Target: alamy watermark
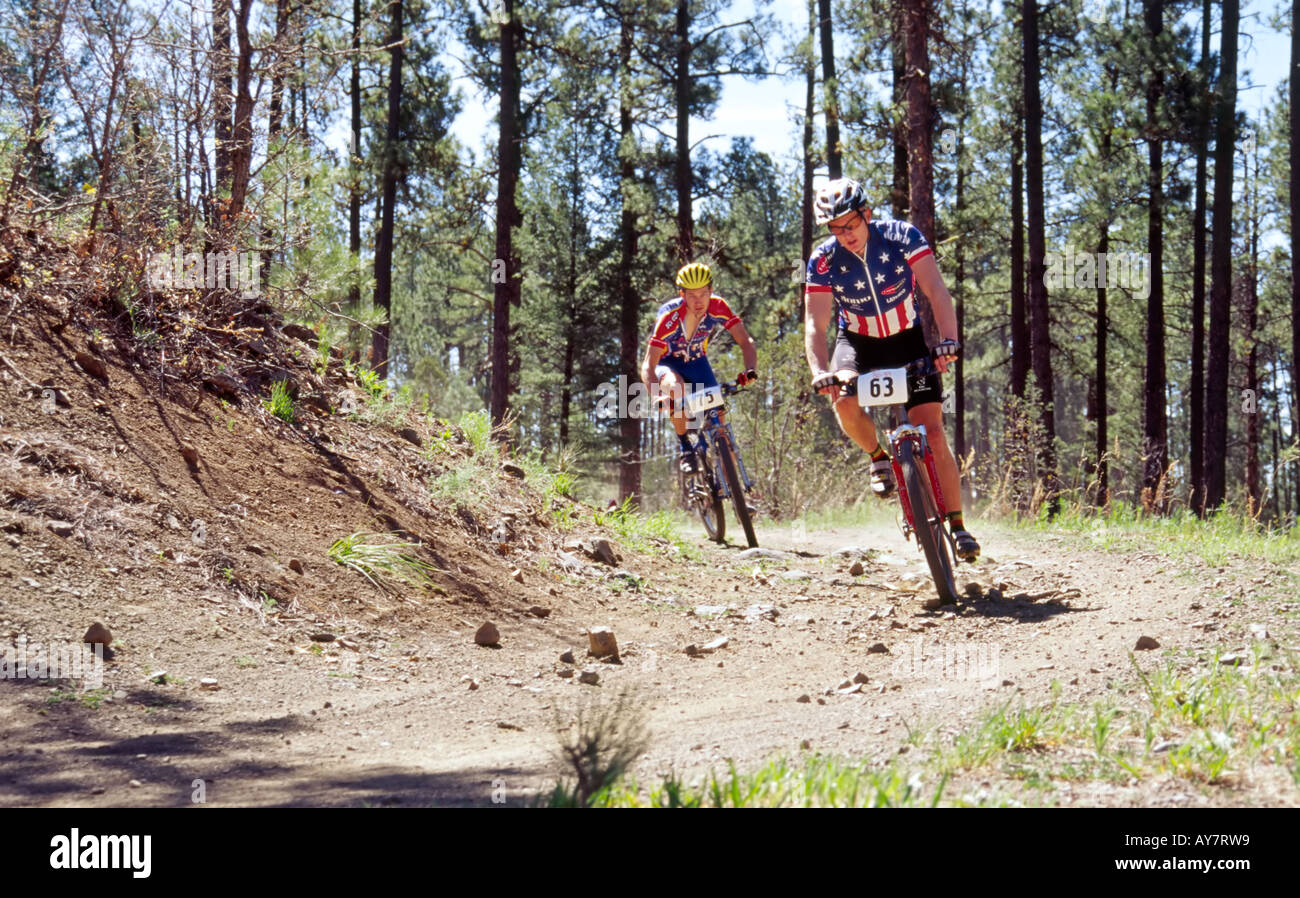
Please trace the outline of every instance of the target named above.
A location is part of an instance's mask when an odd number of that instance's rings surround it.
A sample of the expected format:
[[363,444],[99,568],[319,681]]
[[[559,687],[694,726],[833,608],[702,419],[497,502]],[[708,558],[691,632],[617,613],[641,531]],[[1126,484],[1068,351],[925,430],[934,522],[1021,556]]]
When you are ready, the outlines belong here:
[[1076,252],[1072,245],[1067,244],[1064,253],[1047,252],[1044,257],[1045,270],[1044,283],[1048,288],[1123,288],[1131,291],[1136,298],[1145,299],[1151,294],[1151,254],[1134,252],[1110,253]]
[[103,670],[104,648],[102,644],[70,643],[52,643],[46,646],[38,644],[30,645],[21,637],[16,644],[0,644],[0,678],[49,680],[70,679],[82,680],[83,688],[101,688],[103,684]]
[[[677,404],[681,404],[684,398],[705,390],[713,385],[691,383],[674,385],[671,389],[666,389],[657,383],[648,386],[640,381],[631,381],[627,375],[619,375],[617,383],[605,382],[597,386],[596,416],[603,419],[618,418],[652,418],[658,408],[667,412],[667,403],[659,400],[670,398]],[[688,426],[698,427],[702,415],[691,416],[688,411],[688,417],[692,419]]]
[[261,254],[254,252],[184,252],[179,243],[169,252],[156,252],[150,257],[147,272],[149,286],[154,290],[203,288],[228,290],[239,293],[242,298],[253,298],[261,294]]
[[922,637],[917,636],[894,661],[890,672],[893,677],[913,679],[925,679],[983,681],[996,680],[1000,674],[999,646],[995,644],[972,642],[944,643],[932,643],[928,651]]

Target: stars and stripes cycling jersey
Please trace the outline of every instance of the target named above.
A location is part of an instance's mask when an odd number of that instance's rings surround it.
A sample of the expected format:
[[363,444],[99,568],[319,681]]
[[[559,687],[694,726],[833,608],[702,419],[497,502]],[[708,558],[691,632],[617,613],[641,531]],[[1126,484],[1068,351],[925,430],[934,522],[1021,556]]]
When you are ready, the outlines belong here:
[[730,328],[740,320],[721,297],[713,295],[693,334],[684,334],[686,310],[683,298],[679,297],[664,303],[658,311],[653,334],[649,342],[650,347],[657,347],[665,350],[663,361],[671,357],[687,362],[704,357],[710,340],[717,327]]
[[842,246],[833,236],[814,250],[807,266],[805,294],[830,293],[835,301],[839,329],[875,338],[887,337],[915,326],[918,321],[912,265],[933,251],[916,227],[904,221],[881,221],[873,220],[868,223],[869,238],[862,258]]

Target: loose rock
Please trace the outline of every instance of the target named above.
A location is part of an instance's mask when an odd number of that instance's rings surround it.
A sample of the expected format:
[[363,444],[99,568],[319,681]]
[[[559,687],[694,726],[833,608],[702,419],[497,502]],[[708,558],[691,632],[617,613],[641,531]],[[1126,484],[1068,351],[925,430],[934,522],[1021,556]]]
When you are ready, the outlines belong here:
[[475,643],[482,646],[498,646],[500,639],[500,634],[498,629],[492,622],[486,622],[476,631],[474,639]]
[[182,442],[179,447],[182,456],[186,463],[191,467],[197,467],[199,459],[199,452],[194,446],[188,443]]
[[859,672],[853,677],[853,682],[860,684],[866,684],[870,681],[868,677],[865,673]]
[[807,694],[801,694],[796,700],[797,703],[811,703],[811,697]]
[[849,574],[852,576],[862,576],[865,572],[865,568],[861,562],[862,561],[855,561],[849,569]]
[[590,553],[593,558],[600,562],[609,566],[615,566],[618,562],[618,557],[609,541],[605,539],[597,539],[592,542]]
[[107,380],[107,370],[105,365],[101,360],[87,352],[79,350],[75,352],[75,358],[79,366],[87,373],[96,378],[102,380]]
[[208,677],[200,679],[200,687],[207,690],[216,690],[220,688],[219,683],[217,679]]
[[300,575],[304,573],[304,567],[301,561],[297,559],[291,559],[288,564],[290,570]]
[[574,655],[572,651],[567,650],[560,655],[559,659],[562,663],[571,664],[576,663]]
[[588,655],[600,658],[611,657],[616,661],[618,657],[618,647],[614,632],[608,626],[597,626],[589,629],[587,633],[589,641]]
[[524,578],[522,570],[518,568],[512,570],[510,575],[512,579],[521,584],[524,582]]
[[551,614],[551,609],[537,605],[529,606],[528,613],[536,617],[545,618]]
[[65,537],[70,536],[74,531],[74,525],[69,522],[57,520],[52,520],[47,523],[47,528],[58,536]]
[[742,560],[766,559],[783,560],[787,560],[793,557],[791,553],[783,551],[767,548],[757,547],[745,550],[737,554],[737,559]]
[[113,637],[111,632],[102,622],[95,622],[90,625],[83,638],[83,643],[101,645],[106,648],[110,646],[113,641]]
[[888,653],[889,651],[888,647],[883,642],[876,642],[867,649],[868,653]]
[[508,475],[521,480],[525,479],[526,473],[524,469],[516,464],[508,462],[502,464],[502,471]]
[[797,569],[782,572],[778,575],[782,580],[791,581],[804,581],[811,580],[812,576],[809,572]]
[[597,685],[600,678],[598,672],[588,669],[584,669],[579,675],[578,679],[580,683],[591,685]]
[[1157,640],[1149,636],[1143,635],[1137,641],[1135,645],[1135,650],[1151,650],[1161,647]]
[[336,635],[329,632],[322,631],[310,634],[310,638],[313,642],[326,643],[332,642],[336,640]]

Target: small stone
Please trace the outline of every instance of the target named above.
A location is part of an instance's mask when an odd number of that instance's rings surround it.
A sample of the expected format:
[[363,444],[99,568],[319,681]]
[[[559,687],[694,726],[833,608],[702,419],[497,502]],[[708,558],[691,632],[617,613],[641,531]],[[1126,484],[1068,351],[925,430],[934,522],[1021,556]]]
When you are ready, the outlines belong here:
[[865,560],[869,560],[876,554],[875,550],[869,548],[853,545],[848,545],[835,550],[830,555],[835,558],[855,558]]
[[138,788],[143,785],[141,781],[132,778],[129,782],[129,786],[133,788]]
[[1151,749],[1152,753],[1159,753],[1167,751],[1171,749],[1179,747],[1180,743],[1170,740],[1163,740],[1153,745]]
[[107,380],[107,370],[105,365],[101,360],[87,352],[79,350],[75,352],[75,358],[79,366],[87,373],[96,378],[102,380]]
[[422,439],[417,431],[409,427],[398,430],[398,435],[409,442],[418,447],[422,447],[423,443]]
[[1270,633],[1264,624],[1251,624],[1250,627],[1252,639],[1259,640],[1265,640],[1270,638]]
[[737,554],[737,559],[746,561],[757,559],[788,560],[792,557],[791,553],[778,550],[760,547],[745,550]]
[[500,641],[500,634],[498,629],[492,622],[486,622],[479,627],[475,634],[474,640],[477,645],[484,646],[497,646]]
[[337,637],[332,633],[323,631],[310,634],[310,639],[314,642],[327,643],[335,641]]
[[590,554],[594,559],[608,566],[615,566],[618,562],[618,558],[610,542],[605,539],[595,539],[592,544]]
[[469,675],[462,676],[461,681],[468,684],[468,690],[472,691],[478,689],[479,685],[477,681]]
[[808,738],[801,741],[800,746],[801,750],[811,750],[811,742]]
[[612,657],[614,660],[618,660],[618,648],[615,635],[611,628],[606,626],[597,626],[589,629],[587,633],[589,641],[588,654],[598,658]]
[[719,637],[700,647],[702,650],[710,652],[724,648],[729,644],[729,637]]
[[214,678],[209,677],[200,679],[200,687],[207,690],[216,690],[220,688],[218,680]]
[[1013,687],[1015,684],[1013,680],[1007,679],[1003,679],[1000,684],[1005,687]]
[[868,653],[888,653],[889,651],[888,647],[883,642],[876,642],[867,649]]
[[567,668],[561,668],[557,670],[557,675],[562,678],[572,678],[574,674],[574,669],[566,667]]
[[801,694],[796,700],[797,703],[811,703],[811,697],[807,694]]
[[199,454],[197,449],[190,444],[183,442],[180,445],[180,450],[183,458],[190,467],[197,467],[199,459]]
[[849,574],[854,577],[863,575],[865,572],[865,568],[861,561],[855,561],[849,569]]
[[578,679],[580,683],[591,685],[598,685],[600,677],[598,673],[594,670],[588,669],[584,669],[579,675]]
[[1135,650],[1151,650],[1161,647],[1157,640],[1149,636],[1143,635],[1137,641],[1135,645]]
[[531,615],[540,618],[547,618],[551,613],[551,609],[537,605],[529,606],[528,613]]
[[87,643],[101,645],[107,648],[113,643],[113,637],[111,632],[102,622],[95,622],[90,625],[83,638],[83,643]]
[[859,672],[853,677],[853,682],[860,684],[866,684],[870,681],[868,677],[865,673]]
[[304,573],[304,567],[301,561],[295,558],[289,561],[288,566],[292,571],[300,575]]
[[57,535],[63,537],[71,536],[75,529],[73,524],[69,522],[57,520],[50,520],[47,524],[48,529]]
[[812,576],[809,572],[797,569],[781,572],[778,576],[783,580],[794,582],[811,580]]
[[1249,660],[1250,656],[1244,653],[1229,653],[1220,656],[1218,660],[1221,665],[1237,666]]
[[160,685],[166,683],[167,671],[165,670],[157,670],[150,673],[145,679]]
[[836,690],[844,690],[849,688],[855,684],[853,680],[846,678],[837,685]]
[[503,472],[510,476],[520,480],[525,479],[526,473],[524,469],[518,465],[510,462],[502,463],[501,468]]
[[571,650],[567,650],[558,657],[561,663],[572,664],[576,663],[574,655]]
[[510,575],[512,579],[521,584],[524,582],[524,578],[522,570],[518,568],[516,568],[511,571]]

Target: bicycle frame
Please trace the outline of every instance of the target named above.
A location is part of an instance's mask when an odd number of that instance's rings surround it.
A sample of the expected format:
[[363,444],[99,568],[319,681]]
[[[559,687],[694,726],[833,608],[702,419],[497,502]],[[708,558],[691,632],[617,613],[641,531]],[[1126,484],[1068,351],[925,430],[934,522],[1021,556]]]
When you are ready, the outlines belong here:
[[[746,490],[751,489],[754,483],[748,474],[738,444],[735,439],[730,423],[722,424],[720,416],[721,409],[715,408],[706,411],[704,424],[699,431],[699,438],[705,445],[707,451],[712,451],[714,459],[720,457],[721,448],[729,446],[739,464],[741,476]],[[730,489],[725,482],[725,478],[718,478],[719,495],[726,499],[731,497]]]
[[916,526],[913,519],[903,474],[899,460],[899,445],[905,440],[913,442],[917,449],[916,456],[923,460],[941,516],[946,516],[947,508],[933,454],[923,425],[912,425],[900,411],[901,406],[892,406],[893,426],[886,434],[890,446],[891,464],[903,509],[908,531],[914,531]]

